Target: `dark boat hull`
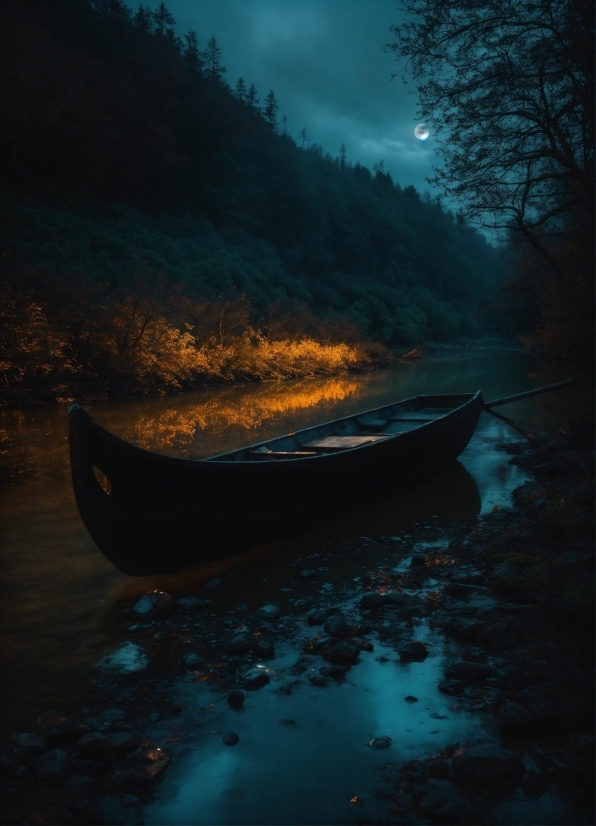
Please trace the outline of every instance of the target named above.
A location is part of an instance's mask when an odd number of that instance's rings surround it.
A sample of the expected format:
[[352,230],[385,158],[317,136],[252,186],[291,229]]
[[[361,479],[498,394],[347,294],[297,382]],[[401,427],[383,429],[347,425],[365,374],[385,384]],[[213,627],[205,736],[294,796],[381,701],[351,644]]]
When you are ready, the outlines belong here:
[[[448,414],[415,429],[359,448],[316,457],[283,461],[231,461],[222,457],[197,461],[154,454],[126,442],[105,430],[76,404],[69,413],[69,440],[74,492],[81,517],[96,545],[124,574],[142,575],[171,572],[233,555],[288,533],[297,533],[316,520],[413,483],[455,460],[467,445],[474,432],[484,402],[478,392]],[[111,489],[108,495],[97,479],[93,468],[99,469],[109,480]],[[334,422],[302,432],[306,434],[334,426]]]

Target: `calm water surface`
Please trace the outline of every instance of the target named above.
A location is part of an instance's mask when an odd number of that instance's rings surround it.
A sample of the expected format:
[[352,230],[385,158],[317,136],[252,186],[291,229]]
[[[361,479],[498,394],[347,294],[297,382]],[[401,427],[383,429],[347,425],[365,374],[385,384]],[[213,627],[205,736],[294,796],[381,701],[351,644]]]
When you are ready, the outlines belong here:
[[[76,709],[84,705],[90,664],[112,649],[122,602],[155,587],[182,595],[222,572],[237,571],[243,580],[242,600],[255,609],[269,601],[284,607],[289,562],[318,549],[362,537],[363,550],[369,537],[406,537],[409,549],[431,547],[460,524],[473,522],[482,513],[509,503],[512,489],[528,478],[497,445],[520,437],[501,421],[483,413],[474,437],[459,461],[428,482],[352,512],[289,540],[176,576],[132,579],[118,572],[93,545],[78,516],[69,480],[65,406],[1,412],[0,423],[12,465],[23,469],[22,479],[0,491],[0,549],[3,581],[1,642],[4,661],[3,730],[19,730],[48,707]],[[292,716],[302,723],[285,729],[278,720],[289,715],[273,691],[251,695],[252,714],[243,715],[241,739],[253,742],[250,751],[222,748],[219,736],[201,743],[167,775],[158,803],[142,816],[150,823],[340,823],[355,817],[349,798],[369,792],[388,759],[363,745],[370,737],[399,730],[401,755],[415,755],[468,734],[479,722],[447,713],[449,698],[436,692],[445,651],[427,627],[420,627],[417,637],[428,640],[434,654],[416,668],[415,686],[410,667],[379,663],[380,646],[354,672],[353,682],[292,696]],[[365,374],[228,388],[151,401],[88,405],[93,416],[112,431],[148,449],[185,457],[200,458],[417,394],[482,391],[486,400],[518,392],[560,377],[539,374],[534,358],[513,350],[481,349],[429,356],[415,362]],[[553,393],[500,409],[530,430],[560,426],[566,403]],[[338,592],[375,560],[351,557],[328,566],[327,584]],[[400,698],[410,692],[419,697],[415,713],[407,717]],[[275,661],[278,669],[294,654],[289,649]],[[427,715],[447,710],[446,720],[438,722]],[[396,559],[403,555],[396,538]],[[551,822],[544,813],[535,822]]]

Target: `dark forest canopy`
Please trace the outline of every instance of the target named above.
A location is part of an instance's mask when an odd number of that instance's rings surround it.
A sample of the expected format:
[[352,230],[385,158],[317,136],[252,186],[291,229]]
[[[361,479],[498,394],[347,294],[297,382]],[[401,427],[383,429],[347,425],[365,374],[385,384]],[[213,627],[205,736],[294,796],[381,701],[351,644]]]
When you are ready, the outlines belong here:
[[306,127],[294,141],[282,117],[274,90],[256,90],[248,78],[229,82],[215,35],[191,31],[179,39],[172,16],[162,3],[155,13],[141,5],[134,13],[119,0],[21,0],[4,4],[0,50],[4,82],[0,116],[0,171],[4,195],[4,255],[14,283],[50,286],[58,281],[63,295],[71,284],[125,293],[143,283],[171,294],[174,288],[194,300],[210,302],[244,296],[256,312],[304,307],[319,317],[350,319],[364,335],[394,345],[480,334],[506,326],[505,316],[484,313],[503,280],[499,255],[485,238],[429,197],[410,187],[402,189],[380,165],[373,172],[348,160],[342,146],[336,159],[308,140]]

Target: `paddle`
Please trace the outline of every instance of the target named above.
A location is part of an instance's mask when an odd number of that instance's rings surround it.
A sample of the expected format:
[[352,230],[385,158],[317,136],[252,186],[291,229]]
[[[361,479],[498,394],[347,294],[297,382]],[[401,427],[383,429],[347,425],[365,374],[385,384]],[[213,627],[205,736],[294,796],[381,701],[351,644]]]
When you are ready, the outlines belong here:
[[523,398],[534,395],[547,392],[568,386],[573,383],[573,379],[568,379],[563,381],[531,390],[505,397],[492,401],[484,403],[483,408],[485,411],[506,422],[515,429],[528,440],[532,438],[510,418],[496,412],[492,408],[497,406],[516,401]]

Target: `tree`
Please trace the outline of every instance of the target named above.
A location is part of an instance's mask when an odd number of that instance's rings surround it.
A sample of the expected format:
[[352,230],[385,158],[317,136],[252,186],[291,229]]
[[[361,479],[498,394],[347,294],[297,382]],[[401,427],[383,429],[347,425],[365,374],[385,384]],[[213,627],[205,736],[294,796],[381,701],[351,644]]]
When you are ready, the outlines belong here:
[[407,68],[417,83],[423,117],[433,123],[435,131],[443,135],[442,162],[429,182],[464,204],[464,212],[487,227],[514,231],[515,237],[527,241],[555,273],[562,270],[556,246],[572,230],[579,244],[588,244],[594,217],[594,123],[593,6],[585,0],[459,0],[458,4],[437,0],[401,0],[406,22],[391,27],[395,39],[387,48],[407,61]]
[[347,154],[345,145],[342,143],[339,153],[339,166],[342,171],[344,171],[346,167],[346,154]]
[[169,35],[173,35],[173,28],[175,24],[175,20],[171,12],[167,8],[163,2],[161,2],[155,12],[153,12],[153,22],[156,33],[163,38],[165,38]]
[[225,67],[221,65],[221,50],[218,45],[215,36],[212,35],[207,44],[207,46],[202,55],[205,65],[206,74],[210,80],[214,85],[223,84],[223,74],[227,71]]
[[257,107],[259,103],[259,99],[257,96],[257,91],[255,87],[254,83],[252,83],[248,91],[246,98],[247,103],[252,107]]
[[194,30],[190,30],[184,37],[186,44],[182,54],[184,65],[191,74],[200,74],[203,66],[203,61],[199,47],[199,43],[197,34]]
[[308,136],[305,128],[303,128],[299,134],[299,138],[301,147],[303,150],[307,144],[308,144],[310,140]]
[[266,97],[263,112],[265,118],[270,127],[275,130],[277,126],[277,114],[279,109],[279,105],[275,97],[273,90],[271,90]]
[[247,88],[245,82],[241,76],[236,83],[235,95],[239,101],[243,102],[246,100],[247,94]]
[[140,4],[137,11],[134,16],[133,21],[138,30],[145,35],[152,34],[154,22],[153,13],[149,7],[146,7]]

